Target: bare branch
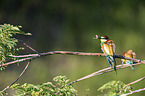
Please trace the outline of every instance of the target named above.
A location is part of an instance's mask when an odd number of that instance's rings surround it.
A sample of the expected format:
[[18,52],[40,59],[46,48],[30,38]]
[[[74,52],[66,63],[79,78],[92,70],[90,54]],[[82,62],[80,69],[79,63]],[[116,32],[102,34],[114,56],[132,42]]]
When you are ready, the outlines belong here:
[[129,86],[142,80],[145,79],[145,76],[141,78],[128,84],[123,87],[124,88],[127,86]]
[[19,39],[13,38],[10,39],[15,39],[21,42],[22,44],[23,42],[23,46],[24,45],[30,49],[31,50],[39,54],[40,53],[33,48],[23,41]]
[[[103,53],[91,53],[79,52],[65,51],[53,51],[49,52],[36,54],[22,55],[17,56],[11,55],[9,56],[14,57],[19,57],[17,58],[28,57],[26,58],[13,61],[3,64],[0,65],[0,67],[9,65],[14,63],[21,62],[28,60],[37,58],[43,56],[52,55],[56,54],[60,54],[75,55],[90,56],[105,56],[105,54]],[[131,61],[139,62],[145,64],[145,60],[136,59],[125,57],[121,55],[115,55],[115,57],[120,59],[124,59],[133,60]]]
[[38,56],[38,54],[29,54],[27,55],[17,55],[19,56],[12,55],[8,55],[11,57],[15,57],[20,58],[29,57]]
[[26,58],[13,61],[3,64],[0,65],[0,67],[4,66],[8,66],[8,65],[16,63],[25,61],[34,59],[40,56],[38,55],[39,56],[30,57]]
[[8,86],[1,91],[2,92],[6,91],[7,89],[11,87],[14,83],[18,81],[18,80],[24,73],[28,67],[31,61],[30,59],[22,72],[15,81],[14,81]]
[[[112,67],[109,67],[98,71],[86,76],[71,82],[71,83],[68,84],[70,85],[74,83],[88,78],[99,75],[110,72],[114,71],[115,70],[110,68]],[[118,69],[120,69],[131,66],[127,64],[122,64],[124,65],[120,64],[122,65],[117,65],[116,68]],[[133,64],[135,65],[142,64],[140,63],[135,63],[137,64]],[[110,69],[111,69],[111,70],[110,71]]]
[[36,54],[22,55],[17,56],[11,55],[8,56],[15,57],[19,57],[17,58],[22,57],[27,57],[40,56],[38,55],[43,56],[48,55],[61,54],[73,55],[77,55],[90,56],[90,55],[95,56],[105,56],[105,54],[103,53],[92,53],[78,52],[64,51],[50,51],[52,52],[40,53],[38,54],[40,55]]
[[137,92],[144,91],[145,89],[145,88],[141,88],[143,89],[137,89],[139,90],[132,91],[129,93],[123,94],[119,96],[126,96]]

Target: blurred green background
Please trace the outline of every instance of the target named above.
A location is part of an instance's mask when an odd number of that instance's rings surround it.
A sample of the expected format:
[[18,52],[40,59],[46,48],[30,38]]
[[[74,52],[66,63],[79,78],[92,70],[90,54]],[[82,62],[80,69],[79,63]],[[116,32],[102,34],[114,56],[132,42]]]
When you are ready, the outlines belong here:
[[[93,38],[96,34],[100,36],[103,35],[107,35],[112,41],[113,39],[116,46],[116,54],[121,55],[126,51],[131,49],[136,52],[138,59],[144,59],[145,54],[144,50],[145,46],[144,42],[145,40],[145,0],[0,0],[0,24],[6,23],[16,25],[23,25],[23,32],[31,32],[33,36],[25,36],[19,35],[15,37],[20,39],[24,41],[35,49],[40,52],[55,51],[55,50],[83,52],[101,52],[99,40],[94,40]],[[28,83],[39,84],[45,82],[52,81],[52,78],[59,75],[64,75],[68,77],[72,81],[78,79],[91,73],[104,68],[109,67],[109,65],[105,57],[89,56],[62,55],[50,55],[33,60],[26,72],[19,80],[20,81],[16,82],[22,84],[26,82]],[[144,71],[145,67],[142,63],[142,65],[135,66],[135,71],[132,71],[130,67],[123,69],[118,70],[118,75],[112,72],[98,76],[93,77],[74,84],[74,86],[78,91],[78,96],[85,96],[87,93],[90,96],[95,96],[102,93],[96,91],[99,87],[108,82],[114,80],[119,80],[125,82],[126,84],[131,82],[144,76]],[[0,71],[0,91],[15,80],[23,69],[26,63],[26,61],[18,66],[15,64],[9,66],[4,70]],[[138,83],[133,85],[132,84],[133,90],[145,87],[145,80]],[[144,92],[136,93],[131,96],[142,96],[145,94],[145,90]],[[26,48],[22,54],[34,53]],[[120,59],[117,59],[117,63],[120,64],[121,63]],[[85,92],[86,89],[91,89],[88,93]],[[9,89],[10,94],[9,95],[13,93],[13,91]]]

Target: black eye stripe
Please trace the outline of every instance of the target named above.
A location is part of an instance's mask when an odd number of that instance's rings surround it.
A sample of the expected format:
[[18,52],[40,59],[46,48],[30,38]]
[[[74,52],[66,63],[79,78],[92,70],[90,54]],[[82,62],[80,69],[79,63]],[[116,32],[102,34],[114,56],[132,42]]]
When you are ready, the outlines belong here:
[[101,39],[108,39],[105,37],[101,37]]
[[107,36],[103,36],[99,39],[109,39]]

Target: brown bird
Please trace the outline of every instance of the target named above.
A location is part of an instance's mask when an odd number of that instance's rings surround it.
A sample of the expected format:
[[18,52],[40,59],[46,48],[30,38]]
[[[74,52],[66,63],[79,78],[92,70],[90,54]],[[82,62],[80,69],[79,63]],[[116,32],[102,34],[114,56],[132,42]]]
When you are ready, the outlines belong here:
[[[136,56],[135,52],[131,51],[133,50],[129,50],[127,51],[123,54],[122,55],[126,57],[132,58],[136,58]],[[132,64],[136,63],[135,62],[130,60],[122,59],[121,60],[123,65],[124,63],[127,64],[131,65],[131,70],[135,70],[134,66]]]
[[117,75],[116,67],[115,54],[115,45],[112,40],[111,40],[106,36],[102,36],[99,38],[97,36],[95,37],[99,39],[100,39],[101,43],[101,49],[106,56],[108,62],[111,68],[115,68],[114,69]]

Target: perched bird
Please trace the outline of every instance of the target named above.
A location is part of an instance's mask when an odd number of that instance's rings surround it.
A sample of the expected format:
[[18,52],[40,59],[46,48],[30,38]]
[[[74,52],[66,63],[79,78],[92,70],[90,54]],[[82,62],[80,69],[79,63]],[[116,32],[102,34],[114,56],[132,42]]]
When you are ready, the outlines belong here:
[[106,56],[108,62],[111,68],[115,68],[114,69],[117,75],[116,67],[115,54],[115,45],[112,40],[108,40],[110,39],[106,36],[102,36],[99,38],[98,37],[96,34],[96,38],[97,38],[100,39],[101,43],[101,49]]
[[[122,55],[126,57],[132,58],[136,58],[136,56],[135,52],[131,51],[133,50],[129,50],[123,54]],[[133,61],[122,59],[121,60],[123,65],[124,63],[127,64],[131,65],[131,70],[135,70],[134,66],[132,64],[136,63]]]

